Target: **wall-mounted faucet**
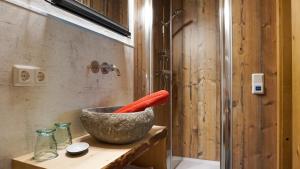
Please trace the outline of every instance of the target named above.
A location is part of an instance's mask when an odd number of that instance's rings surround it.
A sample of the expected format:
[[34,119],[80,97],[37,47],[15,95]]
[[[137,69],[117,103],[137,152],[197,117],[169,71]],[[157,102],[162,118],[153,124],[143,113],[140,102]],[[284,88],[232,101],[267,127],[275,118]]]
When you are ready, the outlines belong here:
[[104,62],[100,65],[98,61],[92,61],[90,66],[89,67],[93,73],[98,73],[101,69],[102,74],[108,74],[110,72],[114,72],[112,71],[116,72],[116,75],[119,76],[120,76],[120,71],[118,67],[116,65],[107,63],[108,62]]
[[112,71],[116,72],[116,75],[119,76],[120,76],[120,71],[118,67],[117,69],[117,66],[113,64],[108,64],[107,62],[103,62],[100,66],[100,71],[101,69],[102,74],[106,74],[110,72],[114,72]]

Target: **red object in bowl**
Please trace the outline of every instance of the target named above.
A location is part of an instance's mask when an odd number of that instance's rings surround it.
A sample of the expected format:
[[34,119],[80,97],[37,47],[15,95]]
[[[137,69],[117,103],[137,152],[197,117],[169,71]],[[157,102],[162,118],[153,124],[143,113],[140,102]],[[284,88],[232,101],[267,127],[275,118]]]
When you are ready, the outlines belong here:
[[145,110],[148,107],[150,107],[165,103],[168,101],[169,96],[169,92],[165,90],[161,90],[161,91],[156,92],[146,96],[140,99],[125,106],[115,111],[114,113],[124,113],[141,111]]

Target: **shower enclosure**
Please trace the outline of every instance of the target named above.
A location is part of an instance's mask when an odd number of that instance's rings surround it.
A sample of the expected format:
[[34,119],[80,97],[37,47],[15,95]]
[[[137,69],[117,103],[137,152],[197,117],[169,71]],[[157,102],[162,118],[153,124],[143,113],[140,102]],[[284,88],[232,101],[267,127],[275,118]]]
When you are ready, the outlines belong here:
[[189,168],[231,169],[231,151],[232,147],[231,130],[231,38],[231,0],[152,0],[153,12],[152,41],[151,72],[152,76],[150,88],[155,91],[164,89],[169,91],[171,95],[170,103],[156,108],[156,124],[168,126],[169,130],[169,152],[168,163],[170,168],[184,169]]

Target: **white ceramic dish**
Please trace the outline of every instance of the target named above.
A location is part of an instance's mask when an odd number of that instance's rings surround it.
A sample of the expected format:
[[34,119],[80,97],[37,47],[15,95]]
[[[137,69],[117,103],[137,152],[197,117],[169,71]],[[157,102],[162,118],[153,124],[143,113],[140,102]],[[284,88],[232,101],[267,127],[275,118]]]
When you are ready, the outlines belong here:
[[82,153],[87,150],[88,150],[89,146],[89,144],[84,142],[80,142],[78,143],[74,143],[70,145],[66,148],[66,151],[71,154],[78,154]]

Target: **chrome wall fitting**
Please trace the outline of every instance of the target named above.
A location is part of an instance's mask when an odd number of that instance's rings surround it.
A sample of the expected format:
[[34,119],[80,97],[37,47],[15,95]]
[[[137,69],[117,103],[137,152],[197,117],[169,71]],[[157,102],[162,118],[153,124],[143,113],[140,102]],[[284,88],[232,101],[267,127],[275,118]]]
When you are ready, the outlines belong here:
[[94,73],[99,73],[100,69],[102,74],[108,74],[110,72],[116,72],[116,75],[119,76],[121,75],[119,68],[115,65],[114,64],[110,64],[106,62],[103,62],[100,66],[99,62],[94,60],[94,62],[93,60],[89,66],[88,65],[88,69],[89,69]]
[[102,74],[108,74],[110,72],[114,72],[112,71],[116,72],[116,75],[119,76],[120,76],[120,71],[118,67],[116,65],[112,64],[108,64],[107,62],[103,62],[100,66],[100,71],[101,69]]
[[89,70],[90,68],[93,73],[98,73],[100,69],[100,65],[98,61],[92,61],[90,65],[88,66]]

